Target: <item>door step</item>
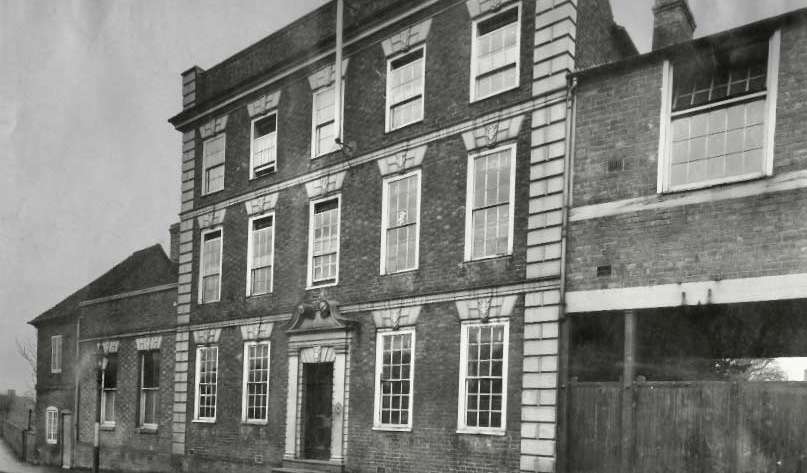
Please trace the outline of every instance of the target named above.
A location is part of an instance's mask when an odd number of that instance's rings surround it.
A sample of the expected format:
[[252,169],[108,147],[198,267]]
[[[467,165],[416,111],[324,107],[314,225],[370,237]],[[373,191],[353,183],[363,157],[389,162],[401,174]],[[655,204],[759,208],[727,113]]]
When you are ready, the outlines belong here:
[[296,460],[283,460],[282,467],[276,467],[272,469],[272,473],[342,473],[344,468],[343,464],[322,460],[294,459]]

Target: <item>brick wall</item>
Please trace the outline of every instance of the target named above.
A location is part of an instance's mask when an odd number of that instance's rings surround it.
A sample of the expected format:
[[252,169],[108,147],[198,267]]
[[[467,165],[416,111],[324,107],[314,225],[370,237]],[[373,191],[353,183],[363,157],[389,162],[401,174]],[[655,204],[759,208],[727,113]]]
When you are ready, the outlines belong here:
[[[458,135],[430,145],[422,163],[420,258],[418,271],[394,275],[379,275],[382,176],[375,162],[354,167],[347,171],[341,193],[342,202],[339,286],[324,289],[329,297],[343,304],[405,296],[415,293],[429,293],[511,283],[523,280],[524,270],[528,182],[529,128],[525,122],[518,142],[516,178],[515,237],[513,255],[486,261],[463,263],[465,235],[465,208],[468,153]],[[273,313],[291,312],[305,296],[307,263],[309,199],[302,185],[280,192],[275,211],[275,261],[273,294],[245,298],[248,218],[243,203],[229,207],[224,220],[223,279],[221,302],[198,305],[197,288],[200,232],[196,231],[194,236],[192,309],[191,322],[196,323]],[[309,295],[320,293],[318,289],[309,291]]]
[[85,306],[81,309],[82,317],[82,338],[91,338],[149,330],[168,329],[176,325],[174,303],[176,299],[176,288],[171,288],[163,291],[129,297]]
[[[60,412],[74,409],[74,373],[73,369],[75,356],[75,322],[68,319],[60,319],[41,324],[37,331],[37,392],[35,416],[37,420],[36,431],[37,458],[41,462],[47,464],[59,464],[61,460],[61,444],[53,445],[45,443],[45,413],[48,407],[56,407]],[[62,373],[51,373],[51,335],[63,335],[62,344]]]
[[[580,35],[576,45],[575,67],[579,70],[601,64],[613,62],[623,58],[626,52],[623,44],[619,41],[617,28],[613,22],[613,14],[611,9],[610,0],[578,0],[578,7],[577,30],[585,33]],[[648,10],[651,5],[647,5]]]
[[[216,422],[211,424],[189,422],[187,426],[186,439],[187,456],[185,460],[187,471],[199,472],[242,471],[267,471],[267,464],[279,464],[283,456],[285,429],[286,393],[288,378],[286,323],[276,323],[271,335],[269,400],[268,421],[266,425],[249,425],[242,423],[243,365],[244,346],[240,328],[232,327],[223,329],[218,344],[218,368]],[[195,406],[195,388],[192,374],[188,387],[187,420],[193,419]],[[191,343],[188,373],[195,373],[196,345]]]
[[[133,337],[119,338],[109,337],[119,341],[117,389],[115,403],[115,427],[101,427],[101,468],[112,469],[124,469],[128,471],[171,471],[170,446],[172,435],[173,378],[174,338],[172,334],[162,334],[160,349],[160,393],[157,432],[141,429],[139,425],[139,396],[140,356]],[[96,396],[97,390],[94,355],[96,348],[94,342],[82,343],[82,366],[87,367],[81,372],[79,395],[79,442],[77,446],[76,465],[86,468],[92,466],[93,442],[93,428],[96,417]]]

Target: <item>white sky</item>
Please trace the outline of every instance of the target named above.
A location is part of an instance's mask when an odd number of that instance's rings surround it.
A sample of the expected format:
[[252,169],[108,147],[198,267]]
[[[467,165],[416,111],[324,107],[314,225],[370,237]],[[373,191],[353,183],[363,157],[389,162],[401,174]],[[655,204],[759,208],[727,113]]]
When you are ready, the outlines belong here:
[[[26,368],[14,349],[14,338],[33,338],[34,331],[26,322],[136,251],[160,241],[167,249],[169,225],[178,219],[179,193],[180,137],[165,120],[180,110],[180,72],[195,64],[207,68],[325,2],[321,0],[171,0],[0,0],[0,162],[5,172],[0,173],[0,339],[0,388],[28,389]],[[706,34],[807,5],[807,0],[699,0],[694,12],[699,26],[697,34]],[[641,51],[649,50],[652,0],[611,0],[618,22],[627,27]]]

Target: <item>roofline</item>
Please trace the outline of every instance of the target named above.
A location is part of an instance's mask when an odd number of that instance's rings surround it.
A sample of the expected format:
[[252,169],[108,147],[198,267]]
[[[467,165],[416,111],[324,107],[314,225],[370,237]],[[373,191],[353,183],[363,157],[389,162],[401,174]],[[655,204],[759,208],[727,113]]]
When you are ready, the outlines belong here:
[[776,27],[802,16],[807,16],[807,8],[801,8],[775,16],[767,18],[709,35],[682,42],[676,43],[660,49],[650,51],[641,55],[633,56],[617,61],[598,65],[572,72],[570,78],[584,77],[594,73],[601,73],[619,69],[650,61],[669,57],[687,49],[706,45],[712,43],[724,41],[732,37],[738,36],[749,30],[759,30]]
[[124,299],[143,295],[177,289],[178,283],[169,283],[167,284],[160,285],[147,288],[110,295],[99,298],[81,301],[79,303],[79,307],[84,307],[110,301]]
[[[216,103],[212,101],[208,106],[204,102],[179,112],[168,119],[170,124],[179,129],[192,122],[202,118],[248,95],[273,84],[328,57],[335,52],[335,46],[331,44],[335,35],[329,35],[321,39],[318,46],[313,47],[310,54],[305,56],[302,61],[298,60],[277,65],[276,71],[271,71],[271,77],[249,86],[257,78],[268,74],[252,76],[233,87],[230,91],[220,94],[224,99]],[[355,31],[355,36],[345,39],[344,48],[373,35],[407,18],[446,0],[425,0],[420,3],[387,20],[364,29],[354,26],[350,29]],[[328,6],[330,2],[287,25],[237,53],[221,63],[214,65],[209,71],[239,55],[243,54],[257,44]],[[395,9],[391,6],[376,13],[376,16],[383,16],[383,13]],[[462,4],[466,0],[453,0],[449,5]]]

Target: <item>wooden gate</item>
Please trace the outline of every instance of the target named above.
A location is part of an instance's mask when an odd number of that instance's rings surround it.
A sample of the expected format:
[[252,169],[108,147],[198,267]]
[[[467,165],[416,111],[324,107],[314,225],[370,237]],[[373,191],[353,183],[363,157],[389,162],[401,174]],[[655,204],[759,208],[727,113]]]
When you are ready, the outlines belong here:
[[624,387],[619,383],[571,382],[567,388],[568,415],[567,472],[575,473],[807,473],[807,383],[787,382],[745,382],[697,381],[693,382],[643,382]]

